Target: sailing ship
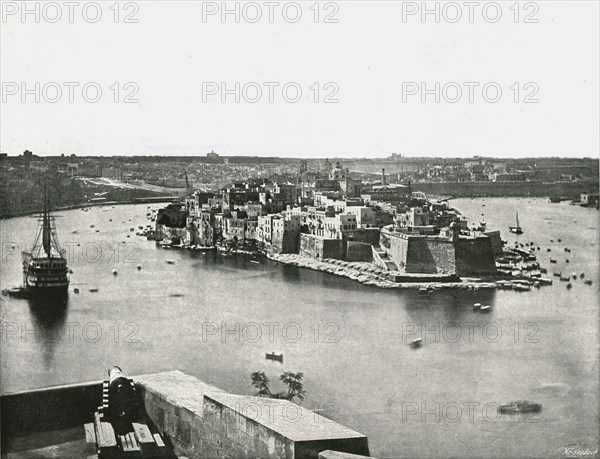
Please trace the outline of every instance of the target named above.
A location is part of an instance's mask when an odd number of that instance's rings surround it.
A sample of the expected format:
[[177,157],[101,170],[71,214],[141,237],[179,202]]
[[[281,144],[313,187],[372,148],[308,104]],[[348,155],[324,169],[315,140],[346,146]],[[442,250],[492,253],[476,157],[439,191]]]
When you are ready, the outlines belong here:
[[517,234],[521,234],[523,233],[522,229],[519,224],[519,222],[518,211],[516,214],[516,226],[510,226],[509,229],[511,233]]
[[51,213],[49,207],[49,200],[45,190],[43,212],[38,219],[40,223],[36,235],[35,241],[31,250],[22,252],[23,270],[23,282],[26,293],[31,298],[49,299],[58,298],[66,298],[69,286],[69,274],[65,255],[66,251],[60,248],[55,225],[55,218]]

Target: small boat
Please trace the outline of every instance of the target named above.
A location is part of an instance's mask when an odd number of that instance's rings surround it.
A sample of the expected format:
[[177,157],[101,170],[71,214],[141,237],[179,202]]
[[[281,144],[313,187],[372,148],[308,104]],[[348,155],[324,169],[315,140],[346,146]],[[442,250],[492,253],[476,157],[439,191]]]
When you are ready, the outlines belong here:
[[568,281],[566,282],[570,281],[570,277],[569,276],[561,275],[560,278],[561,281]]
[[573,280],[576,280],[578,277],[577,273],[574,273],[572,274]]
[[556,259],[552,259],[551,257],[550,262],[550,263],[554,263],[553,264],[557,263],[557,260]]
[[566,287],[567,289],[571,289],[572,287],[572,286],[571,282],[569,282]]
[[269,360],[277,361],[283,363],[283,354],[276,354],[273,352],[269,353],[266,353],[266,359]]
[[506,405],[501,405],[498,407],[498,411],[505,414],[522,413],[536,413],[542,411],[542,406],[543,405],[526,401],[518,401],[512,402]]
[[531,289],[529,285],[521,284],[517,283],[513,283],[513,290],[518,291],[530,291]]
[[91,288],[90,287],[89,292],[98,292],[98,288]]
[[113,269],[112,272],[113,276],[117,276],[118,273],[116,269]]
[[569,259],[566,259],[565,262],[568,263],[570,262]]
[[553,276],[557,277],[561,277],[562,275],[563,274],[559,271],[555,271],[554,273],[553,271]]
[[482,304],[480,303],[474,303],[473,308],[475,310],[477,310],[481,308],[482,306]]
[[416,348],[421,347],[423,343],[422,338],[416,338],[418,339],[414,339],[411,343],[412,347]]
[[79,294],[77,293],[81,293],[80,292],[79,288],[74,288],[74,293]]
[[28,297],[26,289],[22,287],[14,287],[16,288],[11,288],[2,290],[2,294],[6,296],[17,298],[24,299]]
[[590,279],[586,279],[584,282],[584,284],[588,285],[592,285],[592,280]]
[[558,240],[557,238],[557,242],[559,242],[559,243],[563,241],[559,238]]
[[523,234],[523,231],[519,224],[518,211],[516,214],[516,225],[514,226],[510,226],[509,229],[510,232],[518,235]]
[[580,277],[582,280],[585,276],[585,273],[582,272],[580,275]]
[[491,306],[487,305],[483,305],[485,306],[481,306],[480,311],[480,312],[484,313],[488,313],[491,312]]
[[256,260],[250,260],[250,263],[259,264],[260,264],[260,261]]
[[137,265],[136,268],[137,270],[141,270],[142,266],[141,268],[141,265]]
[[547,248],[547,252],[551,252],[551,248]]
[[171,265],[175,264],[175,261],[171,260],[166,260],[166,263]]
[[426,287],[422,287],[418,289],[418,293],[421,294],[429,294],[433,291]]

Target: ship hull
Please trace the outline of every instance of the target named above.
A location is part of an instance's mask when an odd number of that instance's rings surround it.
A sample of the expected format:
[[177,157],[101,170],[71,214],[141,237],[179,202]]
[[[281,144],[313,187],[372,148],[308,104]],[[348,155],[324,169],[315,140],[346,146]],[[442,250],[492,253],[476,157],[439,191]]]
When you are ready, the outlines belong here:
[[29,298],[37,300],[43,300],[47,299],[51,300],[62,299],[66,298],[68,295],[68,283],[67,285],[55,286],[47,286],[43,287],[37,286],[26,286],[26,292]]

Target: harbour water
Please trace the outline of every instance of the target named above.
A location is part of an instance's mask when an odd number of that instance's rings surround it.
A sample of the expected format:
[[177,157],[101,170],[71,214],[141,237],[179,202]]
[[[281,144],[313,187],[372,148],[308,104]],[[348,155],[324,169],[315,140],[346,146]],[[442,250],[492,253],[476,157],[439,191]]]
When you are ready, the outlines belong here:
[[[598,211],[539,199],[455,199],[450,202],[472,221],[485,219],[490,229],[500,229],[506,241],[535,242],[542,267],[585,276],[594,282],[589,287],[578,277],[569,291],[555,276],[553,285],[529,292],[499,291],[439,291],[423,296],[414,291],[384,290],[364,286],[348,279],[271,262],[252,263],[248,257],[162,249],[129,230],[146,224],[146,206],[120,206],[60,212],[57,221],[59,240],[68,251],[69,265],[73,270],[68,306],[62,311],[33,307],[26,301],[2,296],[1,388],[3,393],[65,383],[103,379],[109,366],[118,364],[130,375],[178,369],[234,393],[253,394],[249,375],[254,371],[265,371],[277,390],[277,376],[284,371],[303,371],[308,398],[302,404],[368,436],[372,456],[383,457],[562,457],[565,448],[598,449],[598,365],[599,244]],[[5,289],[22,283],[20,250],[31,245],[37,223],[33,217],[1,220],[2,256],[0,286]],[[529,416],[499,416],[497,406],[515,400],[528,400],[543,404],[543,412]],[[524,234],[519,236],[507,233],[517,211]],[[487,315],[472,310],[475,302],[493,306]],[[283,363],[264,359],[267,352],[283,353]],[[422,336],[423,345],[416,350],[409,343]]]

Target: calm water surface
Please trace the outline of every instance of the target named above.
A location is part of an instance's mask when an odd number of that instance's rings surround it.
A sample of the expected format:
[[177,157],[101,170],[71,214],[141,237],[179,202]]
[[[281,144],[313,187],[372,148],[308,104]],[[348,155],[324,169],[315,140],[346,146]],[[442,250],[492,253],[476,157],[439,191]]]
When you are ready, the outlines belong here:
[[[81,294],[71,293],[64,313],[40,311],[25,301],[2,297],[1,383],[3,393],[64,383],[103,379],[109,366],[117,363],[130,375],[178,369],[234,393],[253,394],[248,375],[261,369],[274,381],[283,370],[304,372],[308,395],[302,406],[325,410],[323,414],[368,435],[372,455],[384,457],[563,457],[564,448],[598,448],[598,358],[599,240],[597,211],[538,199],[457,199],[451,203],[472,220],[485,219],[491,229],[499,229],[508,241],[536,242],[542,265],[552,270],[583,273],[595,283],[588,287],[578,278],[570,291],[556,277],[554,285],[526,293],[507,291],[443,291],[424,297],[412,291],[389,291],[366,287],[346,279],[270,262],[255,264],[241,256],[209,255],[162,249],[130,232],[130,228],[146,224],[146,205],[61,212],[57,222],[60,242],[70,250],[71,288],[80,288]],[[1,288],[13,287],[21,282],[20,247],[31,245],[37,222],[29,217],[1,221],[2,249]],[[530,418],[498,417],[497,405],[524,399],[543,404],[543,412]],[[525,234],[518,236],[507,233],[517,209]],[[490,315],[472,312],[474,301],[494,306]],[[272,351],[284,353],[284,363],[265,361],[264,354]],[[422,335],[424,346],[413,350],[407,343]],[[557,265],[549,264],[549,257],[557,258]]]

